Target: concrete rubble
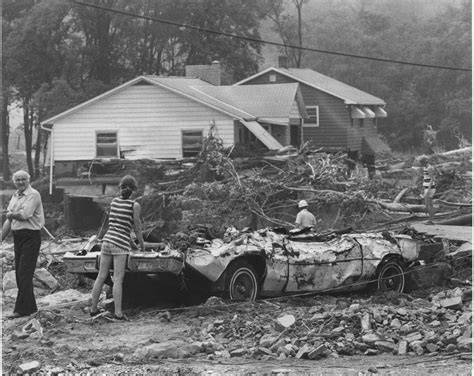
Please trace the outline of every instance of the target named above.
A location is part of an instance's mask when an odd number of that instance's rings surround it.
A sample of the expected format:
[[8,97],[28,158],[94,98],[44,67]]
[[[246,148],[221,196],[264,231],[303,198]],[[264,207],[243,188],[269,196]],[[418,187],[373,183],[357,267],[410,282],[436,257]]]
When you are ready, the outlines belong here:
[[[470,352],[472,348],[472,308],[469,300],[459,305],[444,307],[442,302],[446,300],[445,296],[454,296],[446,299],[462,299],[463,288],[458,288],[431,295],[428,299],[414,298],[401,294],[398,305],[374,303],[372,299],[354,301],[349,307],[341,309],[334,303],[304,307],[286,308],[284,315],[275,308],[272,313],[247,313],[235,314],[227,319],[212,320],[204,329],[195,328],[189,341],[193,343],[201,343],[206,340],[214,344],[205,351],[210,358],[227,356],[276,359],[294,358],[315,360],[326,357],[337,357],[345,355],[374,355],[384,353],[419,356],[425,354],[435,355],[440,353],[463,352]],[[255,307],[255,312],[259,312],[263,309]],[[215,352],[210,352],[209,348],[215,348]],[[249,315],[255,318],[249,321]]]

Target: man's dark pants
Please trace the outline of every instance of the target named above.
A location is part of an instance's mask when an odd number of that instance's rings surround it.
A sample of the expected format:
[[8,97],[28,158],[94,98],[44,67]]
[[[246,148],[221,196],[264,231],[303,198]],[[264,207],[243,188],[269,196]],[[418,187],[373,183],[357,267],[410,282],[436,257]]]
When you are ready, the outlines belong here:
[[37,311],[37,307],[34,294],[33,285],[33,278],[41,244],[40,230],[23,230],[17,230],[13,231],[15,262],[15,272],[18,291],[14,312],[22,314],[30,314]]

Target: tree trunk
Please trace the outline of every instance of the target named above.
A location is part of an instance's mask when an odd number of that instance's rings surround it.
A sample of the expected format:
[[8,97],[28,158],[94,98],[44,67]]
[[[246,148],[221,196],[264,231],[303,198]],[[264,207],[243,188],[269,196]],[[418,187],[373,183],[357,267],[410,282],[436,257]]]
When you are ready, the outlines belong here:
[[35,180],[39,178],[40,176],[40,165],[41,147],[41,143],[42,135],[41,128],[39,122],[36,125],[37,131],[37,135],[35,145],[34,169],[34,178]]
[[34,177],[34,167],[32,159],[32,122],[29,105],[30,105],[28,98],[23,98],[23,112],[24,130],[25,142],[26,160],[30,176]]
[[2,121],[2,164],[3,180],[8,182],[11,178],[11,174],[9,164],[9,139],[10,129],[8,107],[8,99],[2,94],[2,113],[1,117]]

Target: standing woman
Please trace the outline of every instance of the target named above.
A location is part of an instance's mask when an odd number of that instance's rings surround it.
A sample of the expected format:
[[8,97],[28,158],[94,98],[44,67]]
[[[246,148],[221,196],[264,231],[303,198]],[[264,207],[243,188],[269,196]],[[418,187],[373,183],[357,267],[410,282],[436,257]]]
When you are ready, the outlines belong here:
[[113,264],[113,290],[112,288],[115,309],[114,318],[118,320],[126,320],[122,310],[122,286],[124,277],[127,258],[131,248],[131,232],[134,227],[136,236],[139,242],[141,251],[144,252],[144,243],[141,229],[140,214],[140,205],[135,201],[130,198],[133,192],[137,190],[137,183],[134,177],[127,175],[122,178],[119,186],[120,192],[120,196],[113,199],[111,205],[108,223],[108,228],[103,240],[101,248],[100,269],[92,290],[92,299],[91,316],[96,316],[99,312],[97,306],[102,288]]

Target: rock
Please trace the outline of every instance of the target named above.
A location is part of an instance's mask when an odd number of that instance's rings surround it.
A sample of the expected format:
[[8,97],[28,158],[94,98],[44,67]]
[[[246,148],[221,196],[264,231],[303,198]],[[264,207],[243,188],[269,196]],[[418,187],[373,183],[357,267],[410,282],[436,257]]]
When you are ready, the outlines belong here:
[[219,355],[221,357],[226,358],[228,358],[226,359],[231,358],[231,356],[228,350],[222,350]]
[[40,369],[41,365],[38,361],[30,361],[32,362],[24,363],[18,366],[18,370],[21,374],[25,373],[29,373],[34,372]]
[[348,309],[350,311],[348,312],[354,313],[360,310],[361,306],[359,303],[354,303],[350,305]]
[[441,322],[437,320],[435,320],[430,323],[428,324],[433,327],[437,327],[441,325]]
[[320,345],[312,349],[307,355],[308,359],[313,360],[327,355],[329,351],[325,345],[323,344]]
[[305,344],[304,346],[299,349],[295,356],[295,358],[300,359],[304,356],[308,354],[310,352],[311,348],[309,345]]
[[201,350],[197,345],[193,344],[189,344],[185,342],[181,341],[168,341],[170,342],[157,343],[139,348],[133,353],[132,358],[133,361],[139,361],[148,360],[152,358],[160,359],[165,358],[181,359],[197,353]]
[[317,312],[322,312],[323,310],[323,308],[319,305],[315,305],[317,306],[313,306],[309,309],[308,313],[310,314],[319,313]]
[[361,342],[355,341],[353,341],[353,343],[356,349],[360,350],[360,351],[364,352],[370,347],[366,344]]
[[408,313],[406,309],[404,308],[400,308],[396,310],[396,313],[402,316],[406,316]]
[[351,304],[350,300],[341,298],[336,300],[336,308],[341,310],[344,309],[348,308]]
[[410,347],[417,355],[421,356],[422,354],[423,356],[424,350],[422,346],[423,342],[421,341],[414,341],[410,343],[409,344]]
[[260,338],[259,343],[259,345],[263,347],[267,347],[267,348],[271,346],[277,341],[278,337],[271,334],[265,334]]
[[371,330],[370,315],[367,313],[365,313],[361,318],[361,327],[363,331],[367,331]]
[[68,289],[54,293],[55,294],[48,295],[37,300],[38,306],[52,306],[60,304],[75,302],[81,302],[87,304],[90,299],[90,293],[82,293],[76,290],[72,289]]
[[415,333],[411,333],[404,338],[406,341],[410,343],[414,341],[418,341],[422,339],[423,338],[422,334],[418,332],[413,332]]
[[315,313],[311,318],[310,320],[315,321],[319,320],[323,320],[326,316],[325,314],[321,313]]
[[376,341],[375,344],[376,348],[383,352],[387,352],[394,353],[398,351],[398,346],[394,343],[387,341]]
[[216,296],[210,296],[204,304],[204,306],[208,307],[211,306],[223,306],[227,304],[220,298]]
[[15,330],[12,334],[12,339],[24,339],[29,337],[29,333],[19,331]]
[[469,312],[464,312],[457,320],[457,322],[464,325],[465,324],[467,324],[472,321],[472,312],[471,312],[467,311]]
[[15,271],[9,271],[5,273],[3,277],[3,291],[6,291],[12,289],[17,289],[16,279],[15,275]]
[[390,325],[392,328],[396,328],[396,329],[401,327],[402,325],[399,319],[397,318],[396,318],[391,321]]
[[437,351],[439,349],[439,345],[438,347],[437,345],[432,343],[428,343],[426,346],[426,348],[429,353],[433,353]]
[[344,327],[340,326],[335,328],[332,331],[332,333],[338,334],[343,332],[345,329]]
[[54,278],[54,277],[47,269],[41,268],[40,269],[36,269],[34,273],[34,278],[39,281],[50,289],[52,290],[58,287],[59,285],[58,281]]
[[398,345],[398,349],[397,351],[398,355],[404,355],[408,352],[407,351],[408,342],[404,340],[401,340]]
[[286,342],[285,339],[281,338],[277,340],[276,341],[270,348],[271,351],[273,352],[277,351],[278,347],[285,346]]
[[7,290],[3,293],[3,297],[6,298],[12,299],[16,299],[18,292],[18,288],[14,288],[12,289]]
[[294,316],[292,315],[284,315],[277,318],[275,324],[275,329],[279,331],[282,331],[289,328],[290,327],[295,324],[296,320]]
[[381,339],[377,334],[373,333],[368,333],[362,336],[362,341],[365,343],[373,344],[374,343],[377,341],[380,341]]
[[364,353],[364,355],[372,356],[374,355],[378,355],[379,353],[379,351],[375,349],[369,349],[371,348],[367,349]]
[[246,354],[247,352],[247,350],[243,348],[238,348],[240,349],[235,349],[231,351],[230,352],[231,357],[240,357]]
[[450,353],[455,351],[457,350],[457,346],[453,344],[449,344],[446,348],[446,352]]
[[381,323],[383,322],[383,318],[380,311],[376,308],[374,308],[372,312],[373,314],[374,319],[377,323]]
[[441,300],[440,303],[442,307],[450,309],[462,310],[463,309],[463,305],[462,296],[454,296],[454,297],[446,299]]
[[368,367],[368,372],[373,373],[378,373],[378,369],[375,367],[370,367],[369,369]]
[[458,347],[462,349],[471,350],[472,348],[472,341],[473,343],[472,334],[472,326],[468,325],[461,336],[457,338]]
[[272,351],[269,349],[265,347],[258,347],[257,351],[258,353],[262,353],[268,355],[274,355]]

